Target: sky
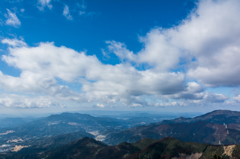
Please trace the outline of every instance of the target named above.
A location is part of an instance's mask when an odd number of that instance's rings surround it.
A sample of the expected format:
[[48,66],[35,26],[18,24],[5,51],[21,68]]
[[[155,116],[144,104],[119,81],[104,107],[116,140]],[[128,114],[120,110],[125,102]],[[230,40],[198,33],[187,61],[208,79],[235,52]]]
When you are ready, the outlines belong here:
[[123,110],[135,111],[133,110],[164,112],[205,112],[218,109],[240,110],[240,28],[240,0],[140,0],[105,0],[101,1],[95,0],[1,0],[0,7],[0,112],[4,114],[13,113],[36,113],[43,112],[47,113],[69,111],[92,110]]

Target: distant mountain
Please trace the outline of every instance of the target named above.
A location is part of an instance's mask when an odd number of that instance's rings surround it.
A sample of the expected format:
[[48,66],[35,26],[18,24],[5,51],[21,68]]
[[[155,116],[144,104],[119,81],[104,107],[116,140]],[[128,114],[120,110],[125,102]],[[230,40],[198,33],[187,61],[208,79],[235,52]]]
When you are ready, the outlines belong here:
[[47,117],[36,120],[30,121],[25,120],[27,119],[19,118],[14,118],[2,119],[2,126],[0,121],[0,145],[5,144],[10,141],[23,141],[41,138],[44,137],[49,137],[58,135],[63,134],[83,131],[93,133],[98,139],[103,140],[104,136],[110,133],[115,132],[138,125],[143,125],[147,123],[155,121],[155,120],[166,119],[168,115],[162,116],[164,117],[153,115],[151,118],[151,114],[147,114],[146,113],[147,117],[142,116],[138,116],[133,118],[121,119],[106,117],[94,117],[90,115],[86,114],[72,113],[64,113],[60,114],[51,115]]
[[0,144],[3,144],[10,140],[17,139],[26,140],[35,138],[36,139],[43,137],[49,137],[57,135],[75,132],[84,131],[90,132],[95,131],[102,131],[108,134],[107,130],[112,131],[127,128],[129,127],[129,123],[122,120],[112,118],[100,117],[94,117],[86,114],[72,113],[61,113],[63,114],[52,115],[48,117],[37,120],[32,121],[21,125],[17,127],[0,129]]
[[[229,111],[225,110],[218,110],[203,115],[192,118],[186,118],[182,117],[171,120],[164,120],[160,122],[129,128],[135,124],[135,120],[131,126],[131,120],[117,119],[105,117],[95,117],[86,114],[72,113],[65,113],[54,115],[29,122],[16,127],[0,129],[0,153],[9,153],[13,148],[22,149],[17,152],[13,152],[12,156],[18,153],[17,157],[21,156],[28,156],[32,158],[38,157],[39,153],[43,155],[49,153],[47,156],[63,151],[57,150],[61,148],[66,148],[69,143],[71,147],[71,142],[82,137],[88,137],[103,141],[104,143],[117,146],[105,146],[104,149],[100,148],[95,155],[90,157],[98,156],[100,158],[108,152],[114,155],[119,156],[123,155],[124,157],[133,155],[140,152],[146,147],[160,139],[167,137],[172,137],[180,140],[184,142],[192,142],[216,145],[222,144],[226,145],[233,144],[240,144],[240,112]],[[141,121],[141,119],[137,119],[137,121]],[[92,143],[94,141],[89,139]],[[96,141],[96,144],[100,141]],[[89,150],[91,153],[93,150]],[[81,140],[79,140],[78,145]],[[87,141],[82,143],[87,143]]]
[[203,115],[192,118],[183,118],[183,117],[172,120],[175,124],[175,122],[181,122],[179,123],[185,122],[189,122],[187,123],[201,121],[206,121],[219,124],[229,124],[231,123],[240,124],[240,112],[227,110],[216,110],[211,112],[210,112]]
[[162,124],[177,123],[181,123],[185,122],[187,123],[191,123],[199,121],[206,121],[219,124],[229,124],[231,123],[240,124],[240,112],[236,111],[224,110],[216,110],[199,116],[197,116],[193,118],[186,118],[182,117],[171,120],[164,120],[155,124]]
[[7,117],[9,118],[1,118],[0,121],[0,128],[11,128],[19,126],[26,123],[35,120],[32,118],[19,118],[21,117],[15,118],[11,118]]
[[[138,125],[142,125],[149,122],[154,121],[156,116],[151,117],[150,118],[151,114],[147,114],[148,117],[139,117],[135,118],[121,119],[106,117],[94,117],[90,115],[86,114],[72,113],[63,113],[61,114],[57,114],[31,121],[28,121],[24,118],[14,118],[2,119],[2,128],[0,128],[0,152],[5,152],[9,150],[16,145],[24,143],[29,143],[29,145],[33,145],[32,141],[37,143],[44,138],[52,137],[58,135],[72,133],[77,132],[81,132],[81,135],[84,131],[87,137],[92,137],[102,141],[107,134],[115,132]],[[163,118],[167,119],[167,116],[163,116]],[[158,121],[162,118],[159,116]],[[40,146],[38,150],[42,149]],[[1,145],[5,145],[2,148]],[[5,147],[7,144],[8,148]]]
[[148,139],[144,139],[132,144],[124,142],[115,146],[108,146],[103,143],[87,137],[84,137],[56,149],[36,154],[4,154],[0,155],[0,158],[5,159],[31,159],[33,158],[38,159],[42,158],[47,159],[216,159],[214,158],[221,159],[239,159],[240,153],[240,145],[218,146],[214,146],[206,144],[195,143],[191,142],[183,142],[179,140],[172,138],[168,137],[161,140]]
[[225,110],[218,110],[193,118],[183,118],[183,117],[172,120],[166,120],[153,124],[145,126],[141,126],[132,128],[118,132],[114,132],[106,136],[105,142],[109,144],[117,144],[125,141],[130,143],[135,142],[141,139],[146,138],[161,139],[168,136],[173,137],[186,142],[194,142],[214,144],[240,144],[240,112],[237,112]]

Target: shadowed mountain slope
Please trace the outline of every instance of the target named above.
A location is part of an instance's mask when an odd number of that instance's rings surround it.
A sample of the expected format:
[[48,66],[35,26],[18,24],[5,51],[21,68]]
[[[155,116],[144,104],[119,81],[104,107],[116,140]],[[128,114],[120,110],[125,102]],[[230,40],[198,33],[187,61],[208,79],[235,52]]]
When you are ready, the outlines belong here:
[[27,159],[33,158],[40,159],[100,159],[214,159],[214,156],[218,156],[225,159],[239,159],[240,155],[240,145],[227,145],[229,146],[203,144],[190,142],[183,142],[179,140],[169,137],[157,141],[153,139],[144,139],[132,144],[124,142],[115,146],[108,146],[103,143],[87,137],[85,137],[55,149],[38,154],[27,154],[23,155],[12,154],[0,155],[0,159],[18,159],[22,158]]

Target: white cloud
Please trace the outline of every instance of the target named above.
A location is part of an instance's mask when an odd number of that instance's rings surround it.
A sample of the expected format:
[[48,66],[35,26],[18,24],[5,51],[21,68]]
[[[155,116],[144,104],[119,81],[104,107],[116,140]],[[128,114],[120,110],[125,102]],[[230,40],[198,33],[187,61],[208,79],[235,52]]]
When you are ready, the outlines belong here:
[[125,44],[119,42],[113,41],[106,41],[106,44],[110,44],[108,46],[108,50],[112,52],[118,56],[122,61],[124,60],[128,60],[133,61],[138,57],[131,51],[130,51],[127,49]]
[[10,25],[17,28],[18,27],[22,24],[21,23],[19,19],[18,18],[15,13],[11,12],[8,8],[7,10],[8,14],[5,14],[6,19],[7,17],[6,24],[6,25]]
[[230,98],[222,94],[215,94],[207,92],[204,96],[203,99],[203,101],[207,102],[216,103],[221,103]]
[[[74,50],[67,48],[63,46],[57,47],[52,43],[41,43],[36,47],[20,47],[10,49],[9,55],[2,55],[2,59],[10,65],[20,69],[26,71],[42,75],[46,75],[52,77],[56,77],[69,82],[76,80],[80,76],[84,76],[87,72],[88,69],[92,69],[99,66],[101,64],[95,56],[86,56],[84,52],[79,53]],[[93,64],[92,66],[89,66],[89,62]]]
[[138,103],[134,103],[130,106],[133,107],[142,107],[143,105]]
[[64,6],[63,15],[69,20],[73,20],[73,18],[70,13],[69,11],[69,7],[66,5]]
[[38,5],[39,10],[42,10],[43,11],[45,7],[48,7],[50,10],[52,7],[51,3],[50,5],[51,0],[38,0],[39,7]]
[[97,103],[96,106],[97,107],[102,108],[106,107],[102,104]]
[[89,16],[98,15],[98,13],[92,11],[90,12],[83,11],[79,11],[79,15],[82,16]]
[[53,106],[59,106],[63,107],[64,105],[56,100],[52,98],[48,97],[44,97],[40,96],[36,97],[30,97],[21,95],[9,94],[1,94],[0,97],[0,107],[17,108],[41,108]]
[[235,104],[232,100],[230,104],[229,101],[226,101],[230,98],[222,94],[215,94],[208,92],[202,92],[200,93],[198,98],[190,98],[190,100],[187,98],[179,98],[178,100],[172,101],[167,101],[169,100],[162,102],[150,103],[147,105],[152,106],[157,106],[157,107],[161,106],[165,107],[170,106],[207,106],[212,105],[225,106],[231,104]]
[[[23,92],[27,94],[43,94],[51,97],[55,99],[80,102],[94,102],[93,106],[103,107],[116,104],[134,107],[139,106],[177,106],[215,104],[231,102],[228,97],[222,94],[215,94],[204,91],[206,87],[230,86],[235,86],[240,85],[240,66],[238,60],[240,57],[240,21],[238,17],[240,16],[240,1],[236,0],[200,0],[196,9],[184,20],[178,25],[168,29],[158,28],[154,28],[144,37],[140,37],[140,40],[144,45],[143,49],[136,53],[127,49],[127,46],[123,43],[112,41],[106,41],[108,50],[118,56],[122,63],[114,65],[104,64],[98,60],[96,56],[90,56],[83,52],[78,52],[74,50],[63,46],[59,47],[55,46],[54,43],[41,43],[37,46],[33,47],[27,46],[25,42],[14,39],[5,39],[1,42],[10,45],[8,55],[3,55],[2,60],[8,64],[20,70],[22,74],[18,77],[13,77],[0,73],[0,88],[7,92]],[[81,84],[79,92],[73,92],[68,86],[59,84],[58,80],[62,80],[69,83],[77,83]],[[144,70],[138,70],[134,65],[149,65],[148,69]],[[67,17],[70,15],[68,6],[65,6],[63,14]],[[232,99],[238,102],[238,95]]]
[[25,10],[23,7],[22,9],[19,10],[23,13]]
[[240,102],[240,95],[236,95],[238,96],[235,96],[234,95],[233,100]]
[[127,47],[115,42],[108,42],[110,49],[121,59],[125,58],[139,64],[146,63],[158,71],[168,71],[172,69],[178,69],[180,62],[185,63],[184,67],[187,72],[188,77],[191,79],[195,79],[206,86],[212,87],[225,86],[236,86],[240,84],[240,66],[238,60],[240,57],[240,49],[239,45],[240,41],[240,22],[239,18],[240,14],[240,1],[236,0],[201,0],[198,4],[196,9],[179,25],[168,29],[158,28],[154,28],[144,37],[140,37],[140,41],[144,43],[144,48],[139,52],[135,54],[125,48]]
[[24,41],[16,39],[11,39],[5,38],[7,39],[3,39],[1,42],[4,44],[8,44],[10,46],[14,47],[18,47],[27,46],[27,45]]
[[[119,64],[114,66],[102,64],[95,56],[88,56],[83,52],[77,52],[71,49],[64,47],[57,47],[52,43],[40,43],[39,46],[33,47],[25,46],[9,48],[9,55],[3,55],[2,58],[8,65],[16,67],[22,71],[20,77],[12,77],[1,73],[0,87],[9,92],[14,91],[31,93],[31,92],[35,93],[40,92],[63,99],[66,95],[66,99],[80,101],[86,100],[91,101],[103,101],[107,103],[115,103],[118,101],[128,103],[132,100],[131,96],[150,95],[160,94],[158,95],[174,94],[185,90],[187,87],[185,83],[185,78],[184,74],[171,72],[172,73],[159,73],[151,71],[152,70],[139,71],[130,65],[126,64]],[[70,82],[80,82],[82,86],[81,90],[84,94],[78,94],[73,92],[66,86],[58,85],[56,79],[59,79]],[[4,42],[13,46],[15,39],[11,42],[9,40],[3,40]],[[74,99],[69,98],[73,95]]]
[[238,28],[240,27],[240,21],[238,17],[240,16],[240,1],[235,0],[221,1],[208,1],[210,0],[200,3],[196,12],[199,16],[191,15],[191,21],[186,21],[179,29],[179,35],[176,39],[180,45],[184,46],[197,60],[196,62],[193,62],[193,66],[189,69],[188,73],[189,77],[195,78],[206,85],[214,87],[221,86],[235,86],[240,84],[240,76],[237,74],[240,70],[240,66],[237,59],[240,58],[240,49],[239,45],[240,39],[240,32]]

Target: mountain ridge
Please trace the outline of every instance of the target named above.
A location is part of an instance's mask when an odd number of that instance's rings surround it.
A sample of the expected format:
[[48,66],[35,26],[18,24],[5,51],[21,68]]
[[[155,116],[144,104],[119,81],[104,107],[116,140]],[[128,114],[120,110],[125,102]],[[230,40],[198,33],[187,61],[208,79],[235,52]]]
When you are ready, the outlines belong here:
[[199,143],[189,142],[183,142],[177,139],[171,137],[167,137],[163,139],[159,140],[149,139],[144,139],[135,143],[130,143],[124,142],[114,146],[109,146],[101,142],[88,137],[83,137],[53,150],[51,150],[36,154],[5,154],[1,154],[0,157],[2,159],[18,159],[22,158],[27,159],[33,158],[38,159],[67,159],[65,158],[74,159],[147,159],[186,159],[214,159],[214,156],[218,156],[225,159],[238,159],[240,156],[240,145],[230,145],[226,146],[220,145],[212,145]]
[[240,139],[237,133],[240,133],[240,112],[235,111],[223,110],[217,110],[206,114],[192,118],[184,118],[182,117],[171,120],[165,120],[161,122],[150,124],[145,126],[141,126],[123,130],[119,132],[114,132],[106,136],[105,142],[109,144],[117,144],[124,141],[130,142],[135,142],[143,138],[151,138],[160,139],[169,136],[188,142],[190,141],[203,143],[214,144],[222,143],[225,144],[240,144]]

